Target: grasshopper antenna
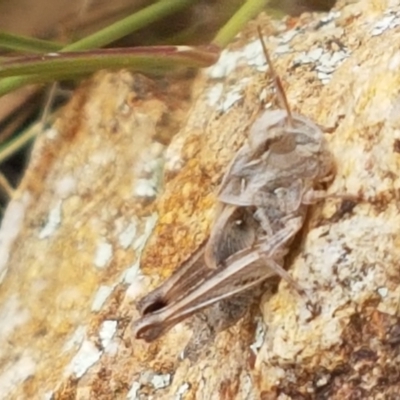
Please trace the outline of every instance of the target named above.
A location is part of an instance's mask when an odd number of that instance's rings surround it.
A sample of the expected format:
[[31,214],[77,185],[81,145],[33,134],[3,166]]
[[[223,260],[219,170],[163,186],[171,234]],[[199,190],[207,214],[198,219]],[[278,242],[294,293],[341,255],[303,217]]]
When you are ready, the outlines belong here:
[[281,80],[279,76],[276,72],[269,54],[265,43],[262,34],[261,28],[258,24],[257,28],[259,37],[267,63],[269,67],[270,73],[272,77],[279,101],[281,103],[281,107],[285,109],[288,115],[288,121],[290,126],[293,126],[293,120],[292,115],[287,98],[285,94]]

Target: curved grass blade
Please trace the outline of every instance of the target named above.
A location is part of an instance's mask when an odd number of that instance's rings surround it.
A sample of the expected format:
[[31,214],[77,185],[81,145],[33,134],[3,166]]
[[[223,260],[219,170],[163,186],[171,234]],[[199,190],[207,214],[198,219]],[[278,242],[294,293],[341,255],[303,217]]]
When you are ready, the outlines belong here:
[[[198,0],[161,0],[91,35],[76,42],[66,46],[59,51],[64,52],[86,50],[93,48],[98,48],[104,46],[133,32],[157,20],[174,13],[192,4]],[[0,81],[0,96],[27,84],[36,83],[42,83],[55,80],[54,76],[45,77],[41,70],[38,75],[36,74],[6,77]]]
[[219,55],[219,49],[215,46],[152,46],[146,47],[95,50],[82,52],[54,53],[24,57],[0,63],[0,77],[36,74],[43,73],[47,78],[59,79],[76,74],[84,74],[93,72],[100,69],[130,68],[142,71],[156,71],[160,69],[170,69],[174,67],[206,67],[215,63]]
[[50,41],[43,40],[17,35],[12,34],[0,31],[0,49],[10,50],[19,52],[38,53],[56,51],[62,50],[63,45]]
[[75,51],[101,47],[107,45],[164,17],[174,13],[196,2],[198,0],[161,0],[109,26],[85,38],[66,46],[62,51]]
[[247,0],[242,6],[232,17],[219,31],[215,37],[213,43],[223,48],[240,32],[245,24],[250,20],[260,13],[266,6],[269,0]]

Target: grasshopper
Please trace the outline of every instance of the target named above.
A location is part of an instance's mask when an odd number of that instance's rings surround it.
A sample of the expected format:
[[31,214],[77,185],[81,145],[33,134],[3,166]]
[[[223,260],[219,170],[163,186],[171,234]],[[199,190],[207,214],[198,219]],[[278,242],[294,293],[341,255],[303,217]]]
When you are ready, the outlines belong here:
[[304,116],[291,112],[289,105],[279,77],[276,73],[259,29],[259,35],[263,49],[282,109],[262,112],[251,127],[247,141],[239,150],[225,172],[218,193],[218,207],[209,238],[164,283],[139,301],[138,306],[141,318],[133,324],[133,336],[149,341],[155,340],[176,324],[197,312],[219,301],[236,295],[274,276],[278,275],[289,282],[300,291],[301,289],[283,267],[283,261],[290,248],[293,238],[303,225],[309,205],[325,197],[325,192],[314,189],[318,184],[332,178],[334,169],[333,160],[320,127]]

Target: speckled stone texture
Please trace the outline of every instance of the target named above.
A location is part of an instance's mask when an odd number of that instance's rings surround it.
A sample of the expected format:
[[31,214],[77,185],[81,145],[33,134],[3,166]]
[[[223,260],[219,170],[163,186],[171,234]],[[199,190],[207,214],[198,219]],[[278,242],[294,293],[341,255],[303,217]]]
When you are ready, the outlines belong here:
[[[98,74],[80,87],[53,127],[43,133],[36,144],[28,171],[5,215],[0,234],[0,320],[0,398],[91,399],[397,399],[400,392],[399,320],[400,242],[399,190],[400,142],[400,8],[398,1],[340,1],[329,14],[303,14],[300,18],[273,22],[263,15],[249,25],[224,52],[216,65],[200,73],[195,82],[188,111],[189,98],[174,86],[167,88],[128,72]],[[129,321],[138,317],[134,302],[167,277],[208,235],[215,205],[215,191],[226,166],[246,138],[249,127],[262,110],[277,107],[256,31],[257,24],[261,25],[276,68],[282,79],[291,107],[326,128],[329,146],[337,165],[336,177],[328,188],[329,193],[358,195],[356,202],[337,196],[314,206],[286,264],[290,273],[307,292],[302,296],[284,282],[264,295],[259,306],[254,307],[236,324],[199,348],[195,362],[181,354],[197,326],[191,321],[177,325],[165,336],[150,345],[132,338]],[[165,135],[176,134],[167,147],[154,140]]]

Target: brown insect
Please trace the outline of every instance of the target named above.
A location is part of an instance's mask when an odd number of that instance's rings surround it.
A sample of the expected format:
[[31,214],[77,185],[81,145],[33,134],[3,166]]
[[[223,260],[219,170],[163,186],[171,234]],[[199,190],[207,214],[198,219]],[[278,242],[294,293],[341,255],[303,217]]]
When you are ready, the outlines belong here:
[[313,190],[321,182],[331,177],[333,172],[333,161],[320,128],[306,117],[291,112],[280,80],[274,69],[260,31],[259,35],[280,102],[283,109],[263,112],[250,129],[248,140],[239,150],[224,175],[218,194],[219,205],[209,239],[159,287],[140,300],[138,306],[141,318],[133,324],[133,336],[149,341],[155,340],[177,323],[218,301],[231,297],[258,284],[268,278],[277,274],[299,288],[283,267],[283,260],[289,249],[293,238],[303,225],[308,205],[324,197],[326,193]]

